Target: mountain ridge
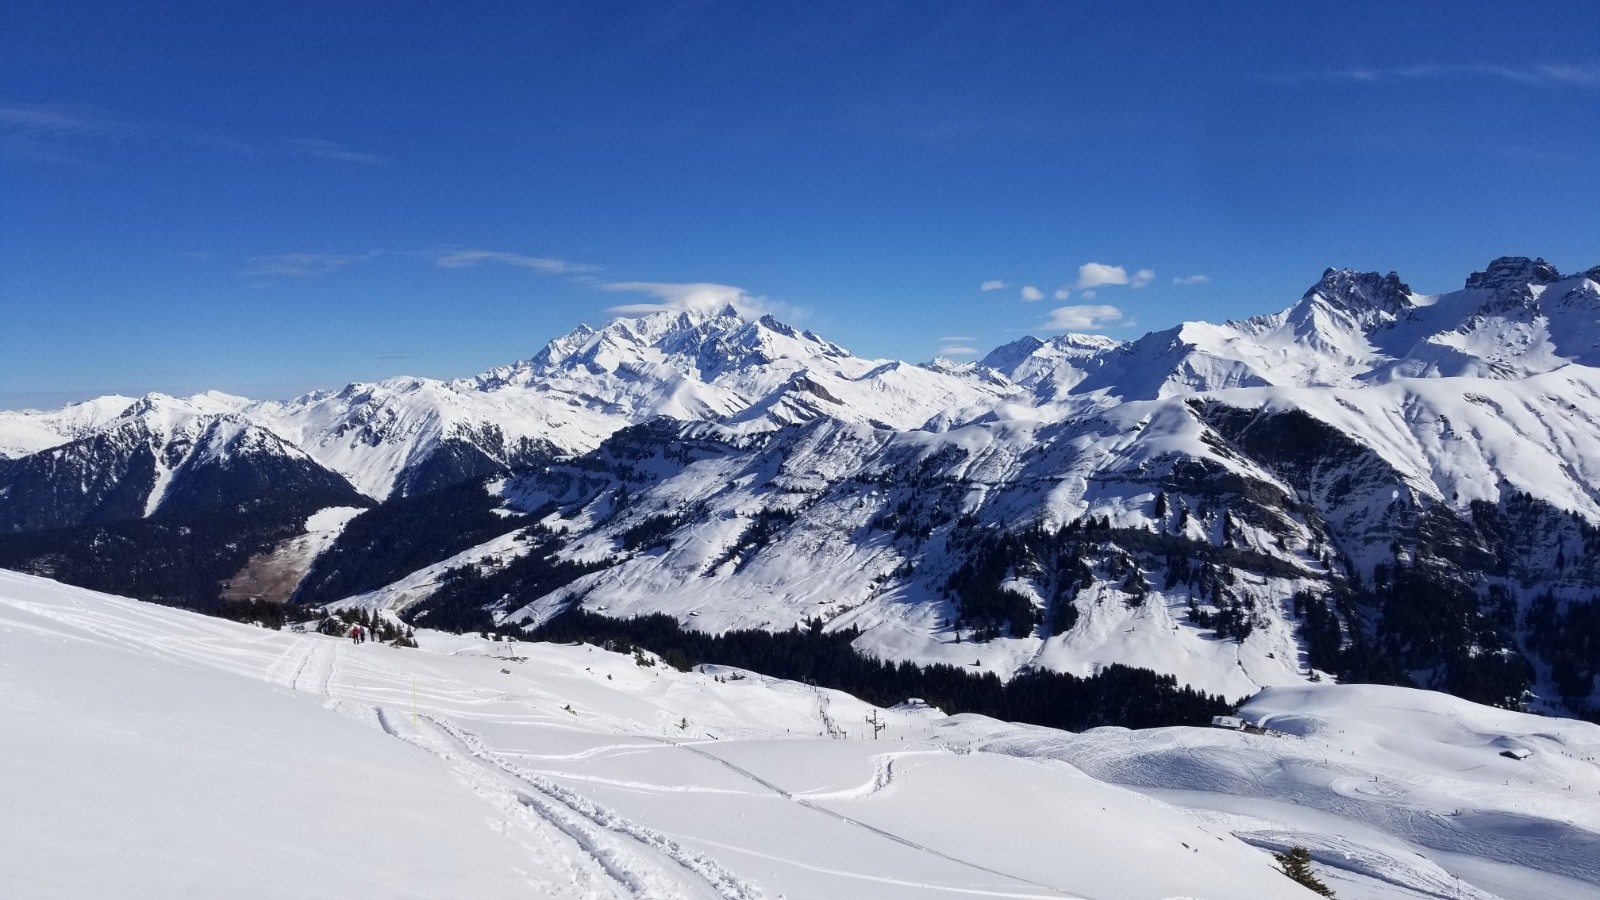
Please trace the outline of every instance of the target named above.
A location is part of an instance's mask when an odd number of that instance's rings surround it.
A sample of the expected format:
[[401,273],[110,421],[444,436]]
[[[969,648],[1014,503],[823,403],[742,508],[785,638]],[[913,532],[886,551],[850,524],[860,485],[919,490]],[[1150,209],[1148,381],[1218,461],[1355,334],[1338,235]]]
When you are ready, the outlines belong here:
[[[807,331],[730,308],[661,312],[568,333],[525,360],[452,382],[405,377],[265,404],[217,395],[129,404],[175,425],[146,443],[152,458],[189,458],[195,427],[252,429],[251,447],[291,464],[319,492],[354,485],[338,506],[382,505],[318,546],[300,600],[357,603],[428,616],[532,627],[575,605],[613,615],[668,613],[686,627],[786,629],[812,623],[859,630],[858,648],[879,657],[972,666],[1007,678],[1035,667],[1087,674],[1114,663],[1142,666],[1229,696],[1317,679],[1374,679],[1423,684],[1489,702],[1578,711],[1593,708],[1600,653],[1582,638],[1600,574],[1600,366],[1600,268],[1565,277],[1543,260],[1503,256],[1448,294],[1417,295],[1397,275],[1331,269],[1284,311],[1230,323],[1187,323],[1130,341],[1076,334],[1014,340],[969,365],[863,359]],[[84,447],[76,481],[40,468],[51,447],[0,463],[0,525],[34,541],[45,508],[90,474],[137,469],[108,513],[49,521],[57,528],[158,512],[173,489],[137,473],[187,470],[121,462],[77,439],[59,445]],[[104,436],[105,404],[26,425]],[[238,496],[201,492],[215,505],[269,492],[261,478],[236,477]],[[0,565],[43,566],[35,551],[7,553],[0,539]],[[389,504],[407,505],[406,535],[382,525]],[[429,521],[475,523],[463,534],[429,533]],[[360,595],[326,594],[331,585],[362,585]]]

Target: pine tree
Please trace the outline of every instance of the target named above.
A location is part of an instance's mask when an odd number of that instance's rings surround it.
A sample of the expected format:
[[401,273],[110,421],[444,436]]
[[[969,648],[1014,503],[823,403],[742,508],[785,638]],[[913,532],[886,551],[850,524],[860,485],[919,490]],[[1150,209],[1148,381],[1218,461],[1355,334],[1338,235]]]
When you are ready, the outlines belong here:
[[1282,853],[1274,854],[1274,858],[1278,861],[1285,875],[1313,892],[1326,897],[1334,897],[1333,892],[1315,876],[1311,866],[1311,858],[1309,852],[1303,847],[1295,846]]

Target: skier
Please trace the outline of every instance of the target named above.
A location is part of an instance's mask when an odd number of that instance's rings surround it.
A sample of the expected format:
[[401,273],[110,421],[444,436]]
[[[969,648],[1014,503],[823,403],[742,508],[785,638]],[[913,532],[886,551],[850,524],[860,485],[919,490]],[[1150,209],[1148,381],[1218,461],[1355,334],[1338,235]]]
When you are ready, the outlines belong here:
[[361,642],[361,629],[359,625],[355,625],[351,627],[350,636],[353,643],[358,644]]

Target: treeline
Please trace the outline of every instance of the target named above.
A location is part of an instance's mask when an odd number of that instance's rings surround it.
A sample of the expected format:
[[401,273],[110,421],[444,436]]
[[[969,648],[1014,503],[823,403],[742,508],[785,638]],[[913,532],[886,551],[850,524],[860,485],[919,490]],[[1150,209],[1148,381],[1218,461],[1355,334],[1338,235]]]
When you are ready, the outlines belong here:
[[410,573],[513,530],[535,517],[506,516],[500,509],[500,499],[489,494],[481,482],[466,482],[417,496],[392,499],[353,518],[319,559],[298,590],[294,602],[313,605],[327,603],[385,586]]
[[406,625],[397,625],[374,612],[360,608],[339,610],[331,613],[320,607],[306,607],[255,599],[223,601],[209,613],[221,618],[274,630],[281,630],[291,623],[308,623],[319,633],[332,636],[347,636],[353,626],[362,626],[374,640],[402,647],[417,647],[413,629]]
[[328,503],[324,496],[292,496],[159,512],[148,518],[52,530],[0,535],[0,566],[99,591],[206,612],[216,611],[224,582],[239,572],[252,556],[302,532],[306,517]]
[[1506,590],[1492,586],[1483,598],[1446,567],[1426,558],[1408,564],[1399,560],[1377,567],[1372,588],[1357,593],[1355,603],[1382,611],[1370,649],[1377,661],[1412,671],[1432,670],[1433,675],[1427,687],[1483,704],[1512,709],[1523,709],[1525,693],[1534,685],[1534,668],[1517,648],[1514,633],[1516,613],[1515,599]]
[[582,576],[614,565],[616,560],[608,558],[594,562],[581,562],[561,558],[555,552],[562,546],[559,538],[543,526],[531,524],[517,539],[527,547],[518,551],[518,555],[495,566],[470,564],[446,570],[439,578],[436,588],[426,599],[402,614],[406,621],[416,625],[457,632],[487,631],[496,628],[494,612],[504,611],[513,598],[520,604],[568,584]]
[[1565,702],[1577,712],[1588,718],[1600,718],[1600,708],[1589,703],[1600,667],[1600,599],[1572,600],[1563,607],[1548,590],[1533,600],[1525,616],[1528,633],[1527,644],[1549,663],[1552,682]]
[[591,643],[627,653],[643,647],[684,671],[697,664],[721,664],[843,691],[876,705],[887,706],[918,697],[950,714],[975,713],[1005,720],[1077,731],[1111,724],[1132,728],[1209,724],[1211,716],[1227,714],[1235,707],[1223,698],[1179,685],[1174,676],[1115,664],[1090,677],[1031,670],[1006,683],[993,674],[945,664],[922,666],[909,662],[887,662],[861,654],[851,645],[860,633],[852,628],[826,633],[819,622],[784,632],[737,630],[714,635],[683,629],[672,617],[661,614],[625,619],[605,617],[574,607],[529,633],[536,640]]

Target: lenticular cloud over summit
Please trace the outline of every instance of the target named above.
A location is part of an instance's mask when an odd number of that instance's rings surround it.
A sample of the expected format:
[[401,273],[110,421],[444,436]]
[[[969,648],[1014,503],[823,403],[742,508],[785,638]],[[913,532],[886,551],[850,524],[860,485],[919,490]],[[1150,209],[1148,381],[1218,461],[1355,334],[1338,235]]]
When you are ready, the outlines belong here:
[[603,290],[621,293],[637,293],[653,298],[657,302],[625,304],[611,307],[606,311],[616,315],[638,316],[667,311],[681,311],[708,313],[730,308],[743,315],[762,315],[768,308],[767,302],[738,287],[708,283],[617,282],[600,285]]

